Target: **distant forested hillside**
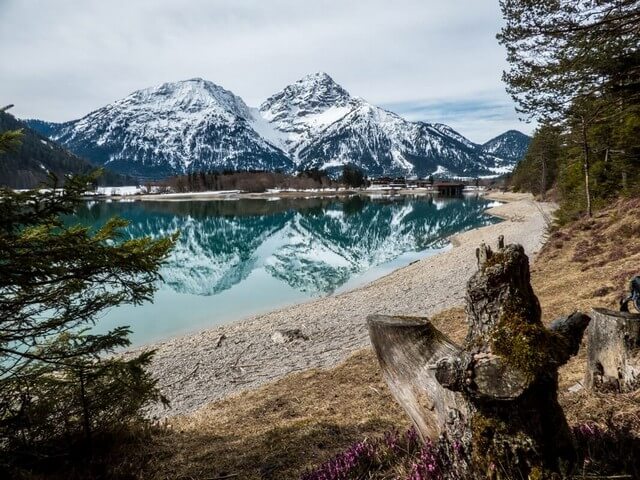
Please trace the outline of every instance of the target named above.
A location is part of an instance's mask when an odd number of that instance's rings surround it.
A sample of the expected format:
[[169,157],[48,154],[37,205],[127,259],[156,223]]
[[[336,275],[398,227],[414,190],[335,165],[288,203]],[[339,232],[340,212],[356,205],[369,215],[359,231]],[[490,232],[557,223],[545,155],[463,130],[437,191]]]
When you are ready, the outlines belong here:
[[545,196],[550,189],[560,202],[559,218],[561,222],[570,221],[608,205],[619,196],[640,196],[640,41],[640,3],[634,0],[569,1],[551,2],[537,0],[532,2],[502,1],[501,5],[506,23],[498,39],[506,47],[510,68],[504,76],[508,89],[522,113],[538,122],[539,126],[523,160],[513,172],[512,187]]
[[[0,158],[0,185],[12,188],[31,188],[37,186],[48,179],[48,172],[53,173],[60,178],[67,174],[74,173],[87,173],[97,168],[84,159],[73,154],[52,141],[35,132],[24,123],[6,112],[0,112],[0,132],[11,130],[22,129],[24,135],[21,143],[15,151],[7,153]],[[100,185],[121,185],[137,183],[136,179],[123,176],[106,170],[99,180]]]

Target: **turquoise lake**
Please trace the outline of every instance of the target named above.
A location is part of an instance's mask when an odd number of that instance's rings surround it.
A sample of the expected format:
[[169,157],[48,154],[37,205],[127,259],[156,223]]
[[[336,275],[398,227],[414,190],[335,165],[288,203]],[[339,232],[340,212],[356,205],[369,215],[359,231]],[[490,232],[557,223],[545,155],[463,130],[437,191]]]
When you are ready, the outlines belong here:
[[96,329],[103,331],[119,325],[128,325],[133,329],[132,342],[138,345],[214,326],[316,297],[338,293],[375,279],[410,263],[448,248],[447,237],[458,232],[497,222],[496,218],[486,215],[483,211],[494,202],[475,196],[453,199],[442,199],[425,196],[354,196],[345,198],[204,200],[183,201],[89,202],[79,210],[77,218],[84,224],[100,225],[113,216],[119,216],[129,221],[124,238],[147,236],[159,237],[180,230],[181,234],[177,244],[162,272],[164,283],[160,284],[153,303],[136,307],[126,306],[111,309],[99,318]]

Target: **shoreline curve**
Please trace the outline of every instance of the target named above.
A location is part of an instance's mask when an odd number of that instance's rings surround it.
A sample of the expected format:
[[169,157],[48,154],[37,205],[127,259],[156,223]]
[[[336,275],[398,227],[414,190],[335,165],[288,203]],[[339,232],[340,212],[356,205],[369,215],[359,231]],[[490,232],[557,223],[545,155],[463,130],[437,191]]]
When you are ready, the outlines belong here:
[[[342,293],[308,301],[201,331],[139,347],[133,351],[155,349],[156,353],[149,369],[158,380],[162,393],[171,401],[171,407],[153,406],[148,414],[160,418],[191,413],[209,403],[248,389],[252,389],[290,374],[312,368],[327,368],[338,364],[353,352],[367,346],[369,342],[365,319],[367,315],[375,313],[430,316],[442,310],[463,304],[466,281],[475,270],[475,248],[482,241],[493,245],[501,234],[507,243],[521,243],[529,256],[534,257],[542,246],[550,216],[556,208],[555,204],[535,202],[530,195],[491,193],[487,198],[507,203],[488,209],[486,213],[502,218],[502,222],[459,233],[449,238],[453,248],[402,267],[371,282]],[[293,331],[291,340],[283,331]]]

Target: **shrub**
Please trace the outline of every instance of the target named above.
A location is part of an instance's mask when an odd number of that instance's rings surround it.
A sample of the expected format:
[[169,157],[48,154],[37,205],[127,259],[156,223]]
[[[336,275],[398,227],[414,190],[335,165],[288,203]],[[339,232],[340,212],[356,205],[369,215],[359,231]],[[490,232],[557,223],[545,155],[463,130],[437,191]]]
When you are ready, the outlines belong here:
[[123,240],[121,229],[127,222],[114,218],[97,230],[86,227],[69,225],[69,217],[81,201],[82,194],[96,176],[67,178],[64,189],[58,189],[54,178],[49,189],[20,192],[0,190],[0,468],[17,477],[20,471],[46,469],[71,457],[89,459],[97,454],[94,447],[102,437],[116,434],[142,420],[141,409],[150,402],[162,400],[153,378],[144,370],[154,353],[148,352],[127,358],[112,355],[116,350],[129,345],[129,329],[123,326],[99,335],[90,330],[99,314],[108,308],[127,303],[139,304],[152,299],[160,276],[158,272],[176,238]]

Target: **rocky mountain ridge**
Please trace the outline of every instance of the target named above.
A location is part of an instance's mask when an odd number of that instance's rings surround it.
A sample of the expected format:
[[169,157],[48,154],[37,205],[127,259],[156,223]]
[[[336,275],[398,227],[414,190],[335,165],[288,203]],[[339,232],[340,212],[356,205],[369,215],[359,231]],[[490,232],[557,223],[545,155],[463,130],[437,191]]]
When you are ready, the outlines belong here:
[[482,145],[475,144],[446,125],[412,122],[350,94],[324,72],[306,76],[270,97],[258,108],[249,108],[240,97],[212,82],[198,78],[172,83],[137,91],[78,120],[62,123],[53,123],[36,120],[29,121],[30,126],[97,165],[106,165],[113,170],[146,178],[158,178],[202,170],[276,170],[290,173],[300,170],[315,168],[337,175],[346,164],[357,166],[371,176],[391,175],[416,176],[440,175],[463,176],[494,176],[512,170],[528,144],[528,136],[512,130]]

